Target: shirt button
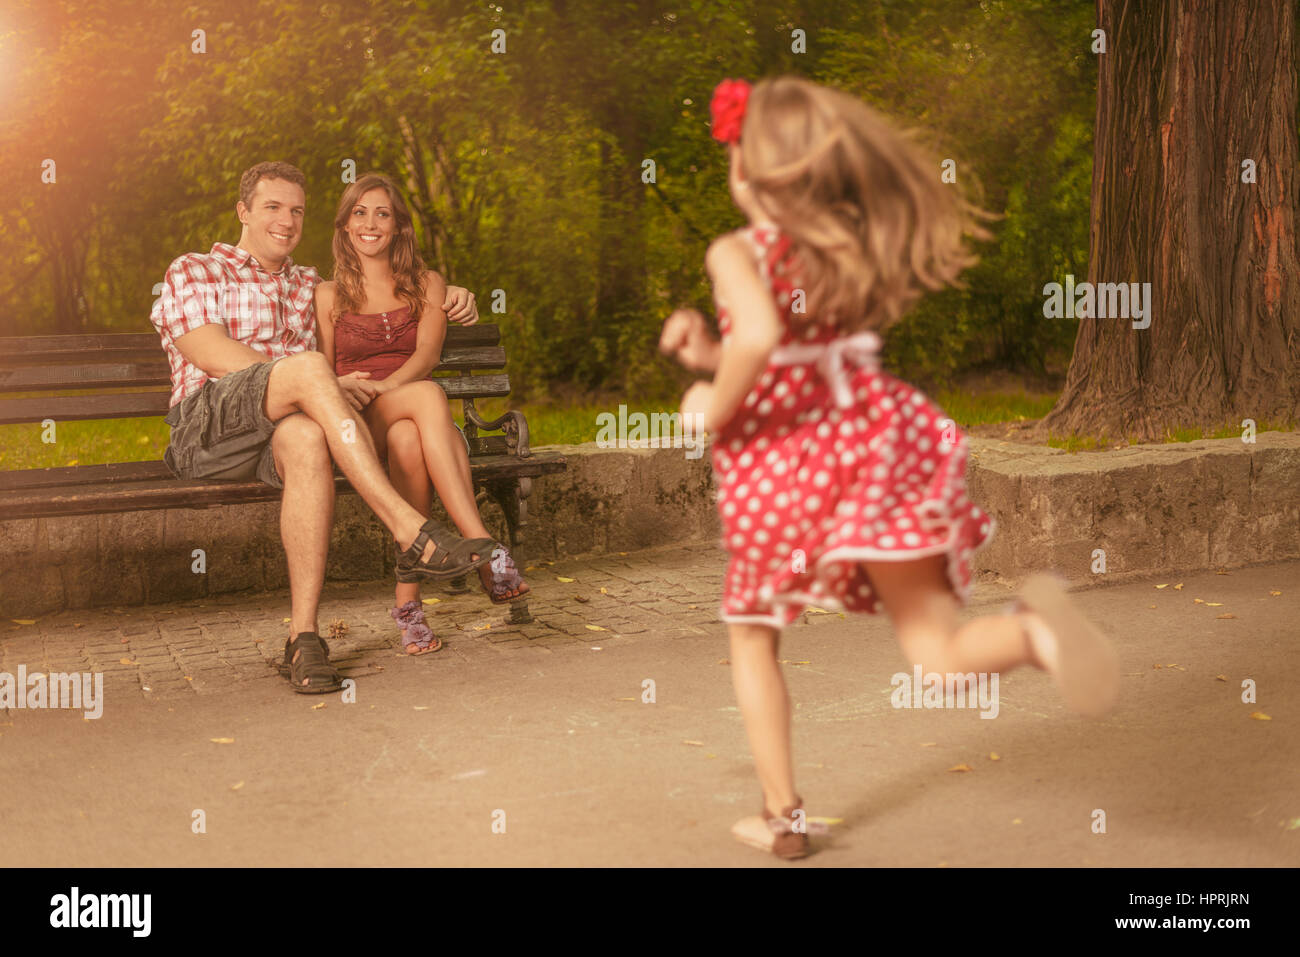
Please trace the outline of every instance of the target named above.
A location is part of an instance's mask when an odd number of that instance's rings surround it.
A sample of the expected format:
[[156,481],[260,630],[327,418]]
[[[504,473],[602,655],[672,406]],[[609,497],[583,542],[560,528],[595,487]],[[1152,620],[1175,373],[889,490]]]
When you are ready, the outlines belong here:
[[387,312],[381,314],[385,318],[387,318],[388,314]]

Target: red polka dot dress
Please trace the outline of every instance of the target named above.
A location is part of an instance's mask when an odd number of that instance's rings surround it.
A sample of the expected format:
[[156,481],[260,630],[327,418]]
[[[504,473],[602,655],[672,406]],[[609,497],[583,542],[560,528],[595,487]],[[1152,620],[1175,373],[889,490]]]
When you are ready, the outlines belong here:
[[[818,324],[796,333],[789,324],[798,280],[789,240],[773,225],[757,225],[741,230],[751,243],[787,331],[767,367],[733,418],[713,437],[712,458],[725,549],[729,554],[721,616],[726,622],[788,626],[809,604],[835,610],[875,613],[879,603],[861,561],[904,561],[943,554],[951,587],[964,604],[970,593],[972,553],[990,540],[994,522],[966,497],[967,440],[919,390],[878,369],[879,338],[871,331],[845,336]],[[731,332],[725,303],[716,302],[723,339]]]

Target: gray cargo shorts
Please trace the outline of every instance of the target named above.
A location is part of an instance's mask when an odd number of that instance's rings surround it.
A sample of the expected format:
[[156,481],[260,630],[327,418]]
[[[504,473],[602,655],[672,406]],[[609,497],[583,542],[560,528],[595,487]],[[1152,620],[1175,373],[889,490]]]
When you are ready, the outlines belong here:
[[170,409],[164,420],[171,426],[170,442],[164,454],[164,463],[179,478],[210,480],[248,480],[254,478],[274,488],[283,489],[283,484],[276,470],[270,441],[276,425],[264,415],[264,400],[270,373],[277,360],[255,364],[220,378],[207,380],[199,391],[188,396]]

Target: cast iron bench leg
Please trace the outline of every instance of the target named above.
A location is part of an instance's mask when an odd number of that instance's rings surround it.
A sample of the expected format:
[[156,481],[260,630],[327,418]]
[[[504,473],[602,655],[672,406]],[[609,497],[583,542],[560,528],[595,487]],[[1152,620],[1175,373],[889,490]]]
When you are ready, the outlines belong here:
[[[527,523],[527,499],[531,493],[531,477],[521,477],[516,479],[499,480],[485,484],[488,494],[501,508],[508,526],[509,547],[517,568],[522,572],[524,565],[518,545],[522,539],[522,529]],[[513,624],[524,624],[533,621],[528,606],[528,600],[524,598],[511,603],[508,621]]]

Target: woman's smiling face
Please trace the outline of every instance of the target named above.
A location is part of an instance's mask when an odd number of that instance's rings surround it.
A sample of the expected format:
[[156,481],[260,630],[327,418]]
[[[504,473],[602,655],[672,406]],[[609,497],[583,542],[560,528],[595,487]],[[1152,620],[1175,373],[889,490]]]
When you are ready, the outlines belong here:
[[352,208],[346,229],[356,252],[362,256],[373,256],[386,254],[396,228],[395,220],[390,198],[385,188],[376,187],[363,194]]

